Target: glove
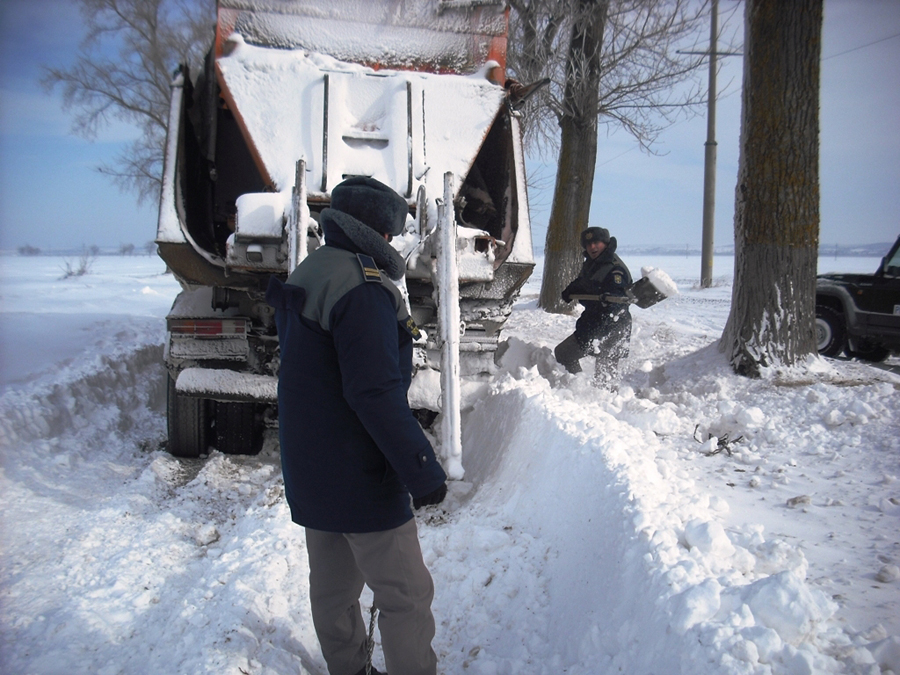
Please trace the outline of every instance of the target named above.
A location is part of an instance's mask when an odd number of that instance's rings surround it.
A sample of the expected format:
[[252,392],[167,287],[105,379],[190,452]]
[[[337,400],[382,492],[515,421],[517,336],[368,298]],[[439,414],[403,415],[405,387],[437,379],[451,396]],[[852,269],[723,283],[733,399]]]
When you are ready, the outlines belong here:
[[436,489],[430,493],[418,498],[413,497],[413,505],[414,509],[419,509],[425,506],[440,504],[446,496],[447,492],[447,486],[445,481]]
[[586,294],[590,294],[589,286],[591,285],[582,278],[576,278],[561,292],[562,299],[566,302],[571,302],[571,295]]

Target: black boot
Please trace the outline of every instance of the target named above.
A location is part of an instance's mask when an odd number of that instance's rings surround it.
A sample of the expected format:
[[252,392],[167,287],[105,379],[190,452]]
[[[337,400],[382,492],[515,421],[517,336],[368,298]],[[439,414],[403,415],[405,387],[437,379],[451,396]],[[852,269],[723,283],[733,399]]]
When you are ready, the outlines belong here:
[[[377,670],[373,665],[370,670],[370,675],[388,675],[381,671]],[[361,670],[356,673],[356,675],[366,675],[366,669],[364,666]]]

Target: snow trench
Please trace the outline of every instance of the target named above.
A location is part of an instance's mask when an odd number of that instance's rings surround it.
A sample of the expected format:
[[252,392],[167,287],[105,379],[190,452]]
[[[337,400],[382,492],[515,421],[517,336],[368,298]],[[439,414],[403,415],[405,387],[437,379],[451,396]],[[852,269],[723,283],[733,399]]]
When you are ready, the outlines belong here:
[[105,430],[129,431],[144,415],[145,411],[164,411],[166,394],[162,344],[141,346],[123,353],[97,355],[94,360],[55,382],[20,391],[7,392],[0,400],[0,444],[9,446],[22,442],[59,437],[64,433],[96,425],[102,419]]
[[[688,648],[691,641],[671,630],[665,599],[667,588],[652,573],[653,546],[638,526],[643,523],[640,496],[633,492],[627,466],[616,461],[615,448],[622,440],[639,454],[645,442],[642,432],[617,422],[608,414],[595,409],[596,416],[575,421],[564,402],[557,410],[552,398],[516,385],[487,398],[466,420],[464,442],[467,477],[478,486],[471,510],[498,512],[513,530],[520,530],[546,549],[539,574],[545,583],[545,615],[563,620],[549,621],[540,631],[550,649],[545,662],[508,664],[524,669],[518,672],[557,672],[561,666],[569,673],[632,672],[695,672],[701,649]],[[633,468],[655,476],[664,492],[665,484],[652,459]],[[619,438],[612,441],[598,430],[605,427]],[[496,424],[495,408],[503,411],[503,423]]]
[[[728,505],[703,493],[666,457],[655,434],[633,425],[627,406],[614,416],[603,401],[584,401],[566,390],[552,390],[545,380],[502,381],[464,420],[463,457],[467,473],[476,490],[463,514],[506,523],[502,531],[524,551],[507,559],[533,561],[531,572],[516,571],[513,581],[534,576],[537,585],[523,601],[518,588],[505,588],[485,574],[484,620],[467,615],[469,639],[479,636],[478,657],[493,664],[486,672],[570,673],[771,673],[866,672],[875,665],[867,644],[854,646],[828,621],[837,607],[827,596],[805,583],[806,563],[802,553],[776,541],[765,541],[760,530],[727,533],[719,522]],[[436,580],[452,573],[430,559]]]

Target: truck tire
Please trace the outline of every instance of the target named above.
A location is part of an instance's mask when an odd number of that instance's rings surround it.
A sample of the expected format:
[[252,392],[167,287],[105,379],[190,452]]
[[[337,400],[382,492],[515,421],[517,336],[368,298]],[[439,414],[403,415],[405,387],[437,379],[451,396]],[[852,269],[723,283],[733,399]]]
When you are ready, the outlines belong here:
[[225,454],[249,455],[258,453],[258,447],[256,442],[255,407],[254,403],[228,402],[215,402],[215,420],[216,446],[219,451]]
[[842,314],[833,308],[825,305],[816,305],[816,318],[815,325],[816,329],[817,349],[822,356],[832,357],[840,355],[846,347],[846,332],[844,320]]
[[175,387],[175,378],[167,376],[168,381],[167,394],[167,410],[168,450],[173,456],[185,458],[195,458],[207,452],[207,430],[209,425],[208,406],[208,400],[178,394]]
[[890,354],[890,350],[864,339],[849,340],[847,348],[847,354],[852,357],[865,361],[875,363],[884,361]]

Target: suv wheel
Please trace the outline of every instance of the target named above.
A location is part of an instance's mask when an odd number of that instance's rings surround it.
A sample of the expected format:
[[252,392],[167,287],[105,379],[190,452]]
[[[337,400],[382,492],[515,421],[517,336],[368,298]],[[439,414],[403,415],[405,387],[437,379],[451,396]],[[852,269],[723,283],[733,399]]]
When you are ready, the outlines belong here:
[[831,357],[838,356],[844,351],[846,344],[846,333],[843,316],[840,312],[828,306],[822,305],[816,305],[816,328],[817,350],[821,355]]
[[867,362],[883,362],[890,354],[889,350],[864,339],[850,340],[847,350],[849,356],[854,357]]

